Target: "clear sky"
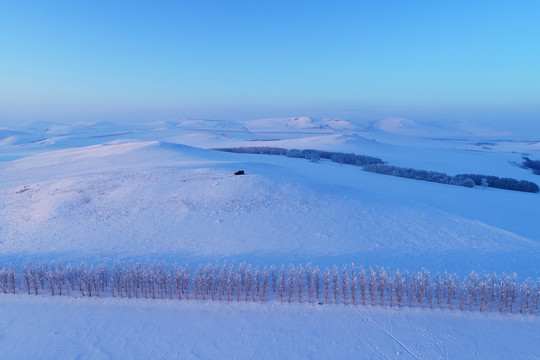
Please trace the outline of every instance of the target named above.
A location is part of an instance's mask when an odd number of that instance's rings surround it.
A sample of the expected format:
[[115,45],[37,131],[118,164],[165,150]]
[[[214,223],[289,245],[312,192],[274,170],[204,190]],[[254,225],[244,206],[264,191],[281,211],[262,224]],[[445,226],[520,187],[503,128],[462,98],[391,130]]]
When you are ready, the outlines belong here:
[[540,123],[540,1],[281,1],[58,1],[0,1],[0,125],[15,121],[40,120],[111,120],[198,117],[223,119],[305,115],[316,117],[327,116],[371,120],[387,117],[406,117],[417,120],[473,120],[503,124],[507,122]]

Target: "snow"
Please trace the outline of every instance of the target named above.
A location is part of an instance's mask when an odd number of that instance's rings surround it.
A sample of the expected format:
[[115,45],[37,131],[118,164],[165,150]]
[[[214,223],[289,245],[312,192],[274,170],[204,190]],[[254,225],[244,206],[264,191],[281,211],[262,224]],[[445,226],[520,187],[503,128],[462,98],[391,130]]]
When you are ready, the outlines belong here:
[[243,122],[248,130],[257,132],[258,131],[272,131],[270,132],[293,130],[312,130],[321,129],[323,126],[314,121],[308,117],[296,117],[292,118],[274,118],[254,120],[244,121]]
[[216,358],[231,359],[277,359],[337,358],[344,359],[439,359],[469,358],[482,359],[537,359],[540,336],[538,319],[529,316],[450,312],[439,310],[381,309],[372,307],[273,304],[163,300],[134,300],[20,296],[0,296],[3,314],[0,318],[0,351],[4,358],[106,359],[161,358],[206,359]]
[[[472,189],[375,174],[325,160],[316,163],[282,156],[235,154],[208,150],[216,147],[265,146],[351,152],[379,157],[391,164],[450,173],[480,173],[540,182],[540,177],[516,165],[525,153],[538,160],[540,134],[513,134],[466,124],[458,126],[425,125],[402,119],[388,119],[367,128],[344,120],[293,117],[245,121],[171,120],[133,126],[105,122],[75,125],[40,123],[0,131],[0,264],[19,264],[29,259],[98,263],[133,259],[196,264],[219,261],[243,261],[257,265],[311,264],[323,266],[347,264],[414,270],[447,271],[463,275],[475,271],[518,273],[520,279],[540,277],[540,251],[538,194],[492,189]],[[30,358],[41,351],[44,358],[175,358],[248,358],[259,357],[306,358],[534,358],[540,350],[540,324],[535,317],[437,311],[379,309],[368,307],[217,303],[13,296],[0,296],[0,358]],[[234,176],[237,170],[245,170],[246,176]],[[35,334],[29,342],[24,340],[27,333]]]
[[469,138],[473,137],[492,138],[497,138],[512,137],[516,135],[514,132],[510,131],[494,129],[480,124],[476,124],[465,122],[433,123],[417,122],[413,120],[404,118],[388,118],[376,122],[371,126],[384,132],[408,137],[433,138],[441,137],[452,138]]
[[[538,276],[533,260],[540,255],[540,245],[535,241],[536,221],[540,211],[536,205],[537,195],[504,191],[471,189],[415,181],[366,173],[353,166],[343,166],[327,161],[316,164],[300,159],[224,153],[161,142],[115,141],[107,144],[49,152],[0,165],[7,179],[0,187],[4,201],[0,206],[2,233],[6,236],[0,245],[3,256],[52,254],[61,259],[156,257],[178,258],[185,261],[196,256],[202,260],[232,258],[242,261],[270,263],[274,261],[293,261],[344,262],[360,260],[374,265],[404,267],[415,270],[427,265],[460,273],[472,270],[503,271],[518,271],[525,276]],[[485,203],[507,202],[508,206],[485,211]],[[238,168],[247,171],[247,176],[233,176]],[[507,257],[504,266],[495,265]],[[515,204],[508,199],[520,199]]]

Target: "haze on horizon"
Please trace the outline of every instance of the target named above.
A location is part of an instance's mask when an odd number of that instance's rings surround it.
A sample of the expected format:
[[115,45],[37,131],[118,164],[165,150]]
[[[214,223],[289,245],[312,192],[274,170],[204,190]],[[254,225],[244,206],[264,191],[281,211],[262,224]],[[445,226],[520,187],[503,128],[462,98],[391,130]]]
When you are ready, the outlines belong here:
[[170,118],[246,119],[290,116],[337,117],[355,121],[373,121],[391,117],[401,117],[423,122],[455,122],[464,121],[513,129],[521,128],[540,133],[540,26],[540,2],[496,3],[487,1],[411,2],[320,2],[286,1],[225,3],[217,1],[177,3],[137,4],[130,2],[105,2],[77,3],[28,1],[24,3],[4,3],[0,5],[0,127],[25,122],[42,120],[67,122],[104,120],[130,122],[164,120]]

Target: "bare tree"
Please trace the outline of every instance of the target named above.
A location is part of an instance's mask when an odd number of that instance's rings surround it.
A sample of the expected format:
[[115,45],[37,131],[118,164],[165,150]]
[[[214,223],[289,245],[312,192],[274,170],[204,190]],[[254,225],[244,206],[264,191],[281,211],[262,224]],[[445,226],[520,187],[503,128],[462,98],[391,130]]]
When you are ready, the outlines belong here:
[[320,268],[317,266],[315,269],[314,275],[315,279],[315,295],[317,299],[319,299],[320,283]]
[[351,293],[353,305],[356,305],[356,285],[358,280],[356,276],[355,268],[354,263],[351,266],[351,278],[350,283],[351,289]]
[[348,281],[347,266],[345,265],[343,265],[342,270],[342,288],[343,302],[346,306],[347,302],[347,295]]
[[263,276],[262,289],[261,302],[264,302],[268,285],[268,271],[266,266],[263,270]]
[[328,300],[330,283],[330,273],[328,268],[326,268],[325,273],[325,303],[328,304]]
[[[77,286],[81,296],[107,296],[133,297],[172,298],[176,294],[179,300],[185,296],[188,300],[191,290],[196,299],[221,299],[227,294],[227,301],[232,298],[265,302],[271,276],[282,302],[286,290],[288,302],[293,302],[295,287],[299,304],[303,299],[304,285],[308,292],[308,303],[315,295],[318,299],[321,277],[320,269],[308,263],[305,267],[290,265],[287,273],[283,265],[279,276],[275,267],[259,269],[241,262],[237,267],[234,263],[229,267],[201,263],[191,275],[188,267],[169,266],[163,263],[147,263],[144,267],[137,263],[115,263],[110,271],[105,264],[87,265],[83,262],[75,266],[54,262],[25,263],[20,267],[9,265],[0,267],[0,291],[4,293],[14,293],[21,291],[38,295],[41,289],[53,296],[69,295]],[[529,278],[520,284],[516,275],[478,274],[473,272],[461,279],[446,272],[433,276],[426,270],[402,274],[397,270],[393,276],[383,268],[370,268],[367,273],[361,266],[358,270],[353,263],[348,269],[348,265],[332,266],[332,270],[324,269],[325,303],[329,303],[332,289],[334,303],[338,304],[339,290],[345,305],[351,297],[353,305],[357,304],[356,290],[358,285],[364,306],[367,291],[373,305],[377,296],[381,306],[386,306],[387,300],[392,308],[396,302],[399,308],[407,296],[410,308],[414,304],[420,308],[434,305],[442,308],[444,300],[451,311],[455,301],[461,311],[466,307],[470,310],[489,311],[498,306],[498,311],[518,312],[524,314],[537,314],[540,300],[540,278],[534,282]]]
[[276,293],[278,279],[276,267],[275,265],[272,265],[270,269],[271,273],[272,281],[272,289],[273,293]]
[[387,276],[386,272],[384,268],[380,268],[378,272],[378,283],[380,299],[380,306],[382,307],[384,303],[384,292],[387,282]]
[[332,274],[333,285],[334,293],[334,303],[337,304],[338,295],[339,287],[339,272],[337,266],[334,265],[333,267]]
[[28,264],[24,264],[22,269],[24,281],[27,289],[28,295],[30,295],[31,291],[31,274],[30,269]]
[[252,269],[251,265],[249,265],[246,270],[246,284],[245,297],[245,301],[247,301],[249,297],[251,287],[252,283]]
[[360,290],[362,301],[362,305],[365,305],[365,301],[366,285],[367,279],[365,271],[365,269],[361,266],[358,279]]
[[401,275],[398,268],[396,272],[394,279],[394,285],[396,296],[397,301],[398,303],[398,307],[402,307],[401,306],[403,295],[403,291],[405,280]]
[[279,282],[280,290],[279,289],[280,295],[280,301],[283,302],[283,296],[285,289],[285,274],[284,265],[282,265],[281,269]]
[[311,264],[308,263],[306,266],[306,280],[308,291],[308,303],[310,303],[313,295],[313,278]]
[[294,282],[295,268],[291,263],[289,266],[289,273],[288,290],[289,288],[288,302],[290,303],[293,296],[294,286]]
[[303,268],[300,264],[297,269],[297,279],[298,297],[298,302],[301,303],[302,296],[303,282]]
[[255,273],[255,280],[256,284],[254,293],[253,294],[253,301],[256,301],[256,297],[260,296],[259,295],[261,284],[261,275],[259,267],[257,266]]
[[368,284],[370,296],[371,304],[372,306],[374,303],[374,297],[375,289],[376,275],[375,271],[370,267],[368,274]]

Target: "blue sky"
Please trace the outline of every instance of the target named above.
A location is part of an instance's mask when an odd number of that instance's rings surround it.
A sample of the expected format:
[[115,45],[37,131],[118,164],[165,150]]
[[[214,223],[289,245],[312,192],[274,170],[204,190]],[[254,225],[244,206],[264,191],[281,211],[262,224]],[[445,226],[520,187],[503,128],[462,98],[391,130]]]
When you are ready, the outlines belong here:
[[540,121],[540,1],[277,1],[205,1],[137,2],[95,1],[89,2],[51,1],[1,2],[0,10],[0,124],[32,120],[153,120],[172,117],[200,117],[224,119],[295,115],[345,117],[354,120],[374,120],[386,117],[405,117],[422,121],[450,121],[471,120],[502,125],[512,122],[527,125]]

